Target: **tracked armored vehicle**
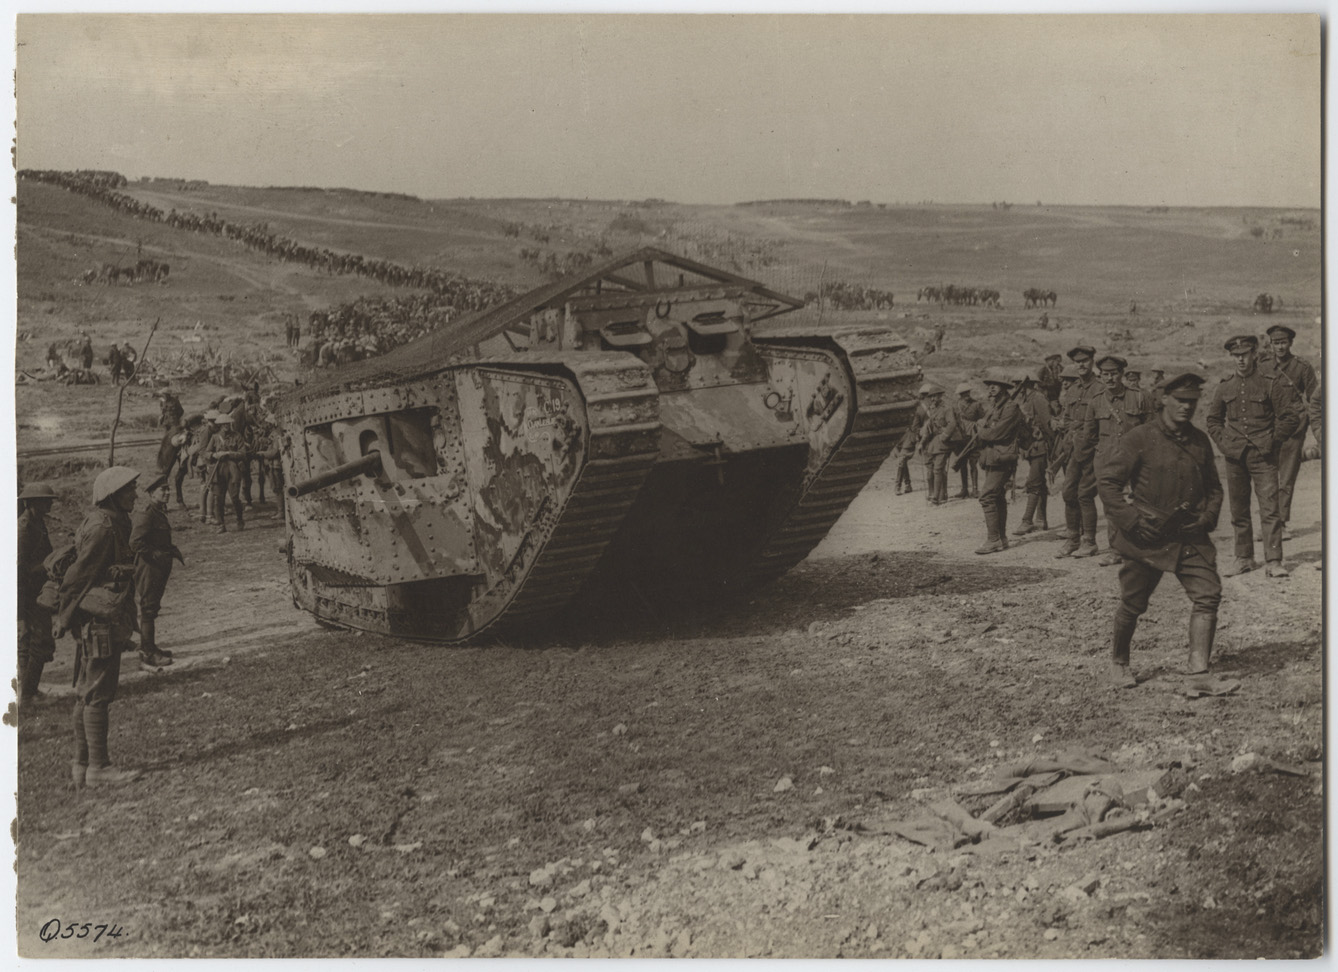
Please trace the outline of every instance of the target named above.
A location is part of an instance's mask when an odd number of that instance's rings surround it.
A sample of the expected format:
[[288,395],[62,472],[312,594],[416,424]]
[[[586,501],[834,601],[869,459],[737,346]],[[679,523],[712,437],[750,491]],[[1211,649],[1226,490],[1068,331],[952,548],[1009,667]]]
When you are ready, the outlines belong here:
[[598,605],[601,587],[630,589],[649,600],[683,593],[715,595],[775,578],[801,560],[821,540],[892,449],[912,418],[920,371],[904,341],[880,326],[832,332],[760,324],[803,305],[756,282],[656,249],[643,249],[472,315],[378,358],[351,364],[300,387],[277,405],[287,492],[288,557],[294,602],[325,624],[442,642],[521,632],[553,618],[576,598]]

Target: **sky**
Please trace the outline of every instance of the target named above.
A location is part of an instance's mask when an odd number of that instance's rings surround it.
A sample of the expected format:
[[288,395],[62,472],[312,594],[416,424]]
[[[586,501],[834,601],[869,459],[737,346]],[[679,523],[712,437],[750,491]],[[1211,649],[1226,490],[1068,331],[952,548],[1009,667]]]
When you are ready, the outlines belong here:
[[26,14],[17,23],[17,159],[19,168],[94,168],[232,184],[338,186],[426,197],[563,197],[727,203],[753,199],[815,197],[886,202],[1036,202],[1067,204],[1319,206],[1320,195],[1320,21],[1318,15],[913,16],[909,15],[358,15]]

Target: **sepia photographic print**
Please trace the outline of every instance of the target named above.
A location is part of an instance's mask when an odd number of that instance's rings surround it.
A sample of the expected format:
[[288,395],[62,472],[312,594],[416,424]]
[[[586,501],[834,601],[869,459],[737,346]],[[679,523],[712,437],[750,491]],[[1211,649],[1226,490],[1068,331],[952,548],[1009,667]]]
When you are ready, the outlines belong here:
[[19,13],[14,23],[16,669],[6,721],[16,741],[14,943],[23,961],[47,958],[1186,959],[1318,958],[1325,950],[1321,14],[526,14]]

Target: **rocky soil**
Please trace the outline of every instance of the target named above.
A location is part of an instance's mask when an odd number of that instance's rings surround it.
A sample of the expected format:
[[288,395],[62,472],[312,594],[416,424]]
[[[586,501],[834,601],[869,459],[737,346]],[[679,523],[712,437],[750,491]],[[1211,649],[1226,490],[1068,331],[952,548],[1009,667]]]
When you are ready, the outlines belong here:
[[[244,532],[224,535],[172,513],[188,565],[172,577],[159,630],[180,661],[162,674],[128,673],[113,713],[113,759],[147,769],[142,781],[118,791],[73,794],[68,785],[70,643],[63,643],[45,682],[51,698],[19,723],[18,934],[24,956],[538,956],[1096,958],[1312,957],[1323,947],[1322,648],[1318,463],[1303,468],[1286,582],[1255,573],[1227,580],[1214,669],[1243,683],[1233,696],[1190,699],[1179,692],[1188,603],[1171,579],[1159,590],[1134,646],[1139,688],[1115,693],[1101,681],[1116,569],[1054,558],[1052,536],[1028,537],[1000,556],[974,557],[981,517],[974,500],[927,508],[921,491],[897,498],[887,465],[808,562],[749,599],[671,617],[583,616],[533,642],[452,649],[319,629],[289,605],[278,547],[282,529],[261,507]],[[1045,843],[1000,853],[985,843],[933,850],[891,834],[888,825],[1010,762],[1075,749],[1101,753],[1124,769],[1174,769],[1184,809],[1153,827],[1076,845]],[[49,921],[120,925],[121,937],[40,941]]]

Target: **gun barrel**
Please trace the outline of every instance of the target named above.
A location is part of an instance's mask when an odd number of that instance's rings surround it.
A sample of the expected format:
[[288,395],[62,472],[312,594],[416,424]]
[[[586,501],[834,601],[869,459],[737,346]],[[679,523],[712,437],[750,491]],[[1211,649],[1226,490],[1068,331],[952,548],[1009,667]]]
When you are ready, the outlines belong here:
[[381,456],[379,450],[372,450],[360,458],[334,467],[321,473],[295,483],[287,488],[288,497],[296,498],[363,474],[373,475],[381,471]]

